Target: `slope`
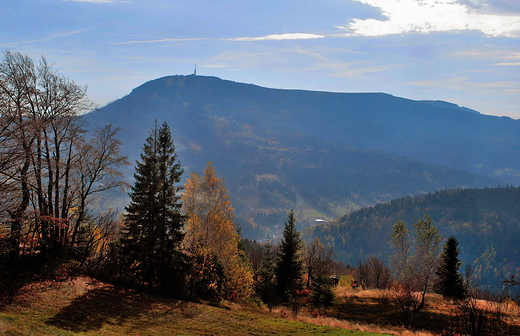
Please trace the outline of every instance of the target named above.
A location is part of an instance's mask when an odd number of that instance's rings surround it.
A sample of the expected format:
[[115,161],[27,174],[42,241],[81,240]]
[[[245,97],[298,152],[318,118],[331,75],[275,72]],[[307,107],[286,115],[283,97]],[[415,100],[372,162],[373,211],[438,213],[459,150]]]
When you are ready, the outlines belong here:
[[[137,159],[143,142],[155,120],[166,121],[170,124],[182,164],[188,172],[202,170],[207,161],[213,161],[218,173],[224,175],[245,234],[252,238],[263,238],[276,233],[275,225],[284,223],[287,209],[293,208],[303,217],[336,217],[346,212],[401,196],[430,192],[442,188],[492,186],[499,185],[495,172],[501,172],[500,177],[515,180],[520,155],[512,156],[520,147],[519,123],[515,120],[485,116],[444,102],[417,102],[378,93],[356,94],[267,89],[253,85],[230,82],[216,78],[190,75],[159,78],[134,89],[129,95],[85,116],[92,127],[111,123],[122,128],[121,137],[125,153],[133,160]],[[131,168],[126,173],[131,176]]]
[[231,303],[208,305],[149,295],[125,288],[115,286],[85,277],[76,277],[61,281],[47,281],[33,283],[23,288],[10,304],[0,306],[0,335],[32,336],[117,335],[249,335],[273,335],[273,330],[278,335],[326,335],[375,336],[383,334],[325,326],[310,323],[287,319],[258,307],[244,306]]

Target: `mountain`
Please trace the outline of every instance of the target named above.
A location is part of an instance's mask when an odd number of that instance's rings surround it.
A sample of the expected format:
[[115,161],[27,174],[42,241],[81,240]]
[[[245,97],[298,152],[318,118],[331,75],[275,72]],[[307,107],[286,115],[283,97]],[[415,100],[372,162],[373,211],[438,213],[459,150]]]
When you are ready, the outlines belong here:
[[[408,100],[381,93],[338,93],[272,89],[210,77],[190,75],[165,77],[150,81],[133,90],[130,94],[85,116],[92,129],[109,123],[122,128],[120,135],[124,152],[133,162],[138,159],[144,141],[155,121],[167,121],[171,128],[181,163],[187,172],[201,172],[208,161],[212,161],[219,175],[224,175],[244,236],[251,238],[264,238],[277,232],[276,226],[282,225],[289,209],[294,208],[300,218],[336,218],[350,211],[403,196],[430,192],[445,188],[495,186],[520,182],[520,121],[489,116],[445,102]],[[130,181],[133,171],[130,167],[126,173]]]
[[409,196],[355,211],[344,216],[337,222],[315,226],[305,230],[303,235],[311,239],[316,236],[334,248],[340,261],[354,265],[368,256],[377,256],[386,262],[392,251],[390,245],[390,236],[394,223],[398,220],[404,220],[409,230],[413,230],[413,220],[429,215],[444,237],[455,236],[459,241],[460,255],[461,261],[472,266],[474,274],[481,286],[494,291],[500,291],[503,279],[520,271],[520,208],[518,204],[520,197],[520,187],[504,187],[499,188],[466,189],[444,190],[414,197]]

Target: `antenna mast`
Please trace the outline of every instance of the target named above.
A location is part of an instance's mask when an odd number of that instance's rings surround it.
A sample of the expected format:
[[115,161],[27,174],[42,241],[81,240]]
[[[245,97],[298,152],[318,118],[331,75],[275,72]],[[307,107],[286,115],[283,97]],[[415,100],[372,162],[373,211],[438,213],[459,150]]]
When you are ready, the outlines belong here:
[[193,76],[194,74],[196,77],[197,73],[196,64],[195,65]]

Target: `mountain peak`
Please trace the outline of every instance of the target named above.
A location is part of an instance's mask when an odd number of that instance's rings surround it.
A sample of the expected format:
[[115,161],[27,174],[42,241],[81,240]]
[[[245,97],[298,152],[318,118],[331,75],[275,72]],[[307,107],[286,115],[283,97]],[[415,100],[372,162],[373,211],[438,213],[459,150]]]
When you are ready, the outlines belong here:
[[156,79],[143,84],[121,99],[87,116],[93,127],[109,123],[122,128],[121,135],[125,154],[138,160],[139,151],[155,120],[169,122],[181,162],[187,171],[201,172],[208,161],[213,161],[218,173],[225,175],[239,218],[253,219],[258,234],[277,218],[284,220],[288,209],[294,208],[302,215],[309,212],[332,219],[354,209],[399,197],[433,191],[443,188],[472,187],[520,182],[520,122],[509,119],[486,116],[450,103],[437,101],[415,101],[382,93],[346,93],[274,89],[201,75],[174,75]]

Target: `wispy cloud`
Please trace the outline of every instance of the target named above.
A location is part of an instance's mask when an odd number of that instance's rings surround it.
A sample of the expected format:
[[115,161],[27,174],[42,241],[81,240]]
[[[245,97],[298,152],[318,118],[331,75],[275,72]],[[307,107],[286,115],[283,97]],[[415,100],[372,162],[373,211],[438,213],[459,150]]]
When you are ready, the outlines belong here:
[[277,34],[258,37],[242,37],[229,39],[227,40],[240,41],[255,41],[276,40],[293,40],[312,39],[323,38],[326,36],[321,35],[305,33],[289,33],[287,34]]
[[39,42],[45,42],[56,39],[73,35],[81,33],[87,30],[88,29],[83,29],[81,30],[67,31],[54,34],[48,36],[40,39],[29,40],[25,41],[20,41],[8,43],[11,45],[24,44]]
[[285,50],[273,50],[251,51],[225,50],[220,53],[209,58],[202,64],[204,67],[219,68],[224,68],[232,70],[247,70],[263,68],[283,70],[288,68],[288,60],[292,51],[283,49]]
[[435,87],[451,90],[475,93],[486,97],[495,96],[502,96],[520,92],[520,83],[513,81],[500,81],[478,82],[466,76],[454,76],[452,77],[439,79],[419,81],[412,82],[406,84],[414,86],[421,86],[430,88]]
[[79,2],[96,3],[100,4],[109,3],[115,3],[122,2],[126,2],[128,1],[114,0],[63,0],[61,1],[74,2]]
[[520,66],[520,62],[504,62],[500,63],[495,64],[497,65],[500,66]]
[[158,43],[177,42],[192,41],[211,40],[214,38],[191,38],[181,39],[165,38],[163,39],[143,40],[124,41],[122,42],[113,42],[109,44],[113,44],[118,45],[131,44],[143,44]]
[[288,34],[278,34],[256,37],[248,37],[226,38],[168,38],[148,40],[139,40],[119,42],[115,42],[110,44],[135,44],[158,43],[177,42],[194,41],[209,40],[232,41],[256,41],[279,40],[297,40],[312,39],[323,38],[326,36],[306,33],[290,33]]
[[334,67],[335,71],[330,75],[333,77],[337,77],[352,78],[370,74],[391,71],[402,66],[397,64],[393,65],[384,65],[352,66],[348,64],[338,64]]
[[468,5],[456,0],[354,0],[378,8],[388,20],[364,19],[353,19],[350,24],[340,27],[348,31],[351,35],[364,36],[380,36],[413,32],[420,33],[455,31],[465,31],[469,30],[480,31],[489,36],[496,36],[517,37],[520,30],[520,15],[514,16],[510,15],[488,14],[482,13],[472,10]]

